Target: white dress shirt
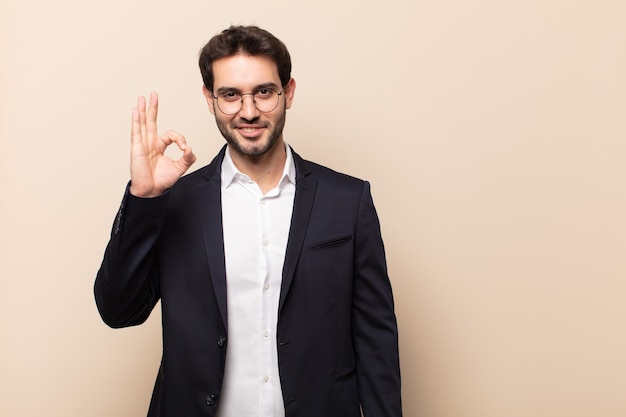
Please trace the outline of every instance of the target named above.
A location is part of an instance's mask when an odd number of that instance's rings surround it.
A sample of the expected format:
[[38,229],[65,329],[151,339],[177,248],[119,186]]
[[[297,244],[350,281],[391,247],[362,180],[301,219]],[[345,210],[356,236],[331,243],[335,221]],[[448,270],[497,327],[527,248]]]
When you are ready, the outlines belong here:
[[217,412],[217,417],[284,417],[285,413],[278,368],[276,330],[283,264],[291,220],[295,193],[295,169],[290,147],[286,145],[287,157],[282,176],[277,186],[263,195],[257,184],[237,169],[233,162],[228,147],[222,164],[221,186],[227,292],[228,335],[224,382]]

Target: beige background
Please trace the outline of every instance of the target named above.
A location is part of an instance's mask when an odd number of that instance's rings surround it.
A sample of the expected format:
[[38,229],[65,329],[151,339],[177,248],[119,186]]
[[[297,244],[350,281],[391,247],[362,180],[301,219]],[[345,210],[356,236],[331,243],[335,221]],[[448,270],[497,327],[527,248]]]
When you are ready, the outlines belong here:
[[276,33],[291,49],[298,86],[294,106],[288,116],[286,139],[303,156],[371,181],[386,242],[400,328],[405,416],[440,417],[623,417],[626,413],[626,160],[626,7],[622,0],[348,1],[315,0],[300,4],[283,0],[227,2],[130,0],[91,1],[1,0],[0,5],[0,332],[0,416],[144,416],[160,356],[160,327],[158,310],[143,327],[109,330],[100,320],[93,301],[92,285],[128,175],[129,114],[138,94],[161,93],[160,130],[172,128],[185,134],[199,156],[195,169],[207,163],[222,143],[202,96],[196,53],[210,36],[232,23],[256,23]]

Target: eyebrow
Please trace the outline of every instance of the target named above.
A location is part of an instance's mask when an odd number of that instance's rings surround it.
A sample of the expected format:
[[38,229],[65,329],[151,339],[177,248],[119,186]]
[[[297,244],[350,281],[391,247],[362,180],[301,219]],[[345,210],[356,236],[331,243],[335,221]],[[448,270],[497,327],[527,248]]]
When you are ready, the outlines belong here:
[[[252,89],[252,92],[256,92],[261,89],[268,88],[273,89],[278,91],[280,88],[278,85],[272,82],[268,82],[266,83],[260,84],[256,86]],[[241,90],[237,88],[224,86],[216,90],[216,95],[220,95],[220,94],[228,92],[232,92],[241,93]]]

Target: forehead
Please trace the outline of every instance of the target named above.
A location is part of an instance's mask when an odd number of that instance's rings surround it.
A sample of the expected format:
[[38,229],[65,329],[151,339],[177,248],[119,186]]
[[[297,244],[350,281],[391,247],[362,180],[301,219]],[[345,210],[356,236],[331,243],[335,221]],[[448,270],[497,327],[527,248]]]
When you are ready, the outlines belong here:
[[229,57],[221,58],[213,62],[212,67],[214,79],[214,89],[227,88],[235,88],[241,90],[246,90],[261,85],[273,83],[280,87],[280,80],[276,63],[267,57],[261,56],[253,56],[241,54],[237,54]]

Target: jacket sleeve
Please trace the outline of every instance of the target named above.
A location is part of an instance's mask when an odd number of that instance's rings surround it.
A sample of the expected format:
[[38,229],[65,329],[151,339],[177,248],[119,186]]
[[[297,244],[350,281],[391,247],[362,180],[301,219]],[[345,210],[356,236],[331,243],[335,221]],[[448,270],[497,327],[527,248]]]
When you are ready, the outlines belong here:
[[166,214],[168,194],[153,198],[140,198],[129,194],[128,186],[112,228],[110,240],[107,245],[102,263],[95,280],[94,291],[97,308],[104,322],[111,327],[116,328],[137,325],[145,322],[160,297],[158,271],[156,267],[158,256],[158,238]]
[[353,338],[356,360],[359,395],[364,417],[400,417],[402,412],[397,323],[395,315],[391,285],[388,277],[384,249],[379,222],[372,200],[369,183],[365,182],[362,193],[356,235],[354,265],[353,310],[352,316],[353,324]]

